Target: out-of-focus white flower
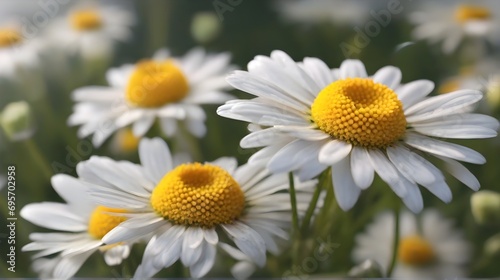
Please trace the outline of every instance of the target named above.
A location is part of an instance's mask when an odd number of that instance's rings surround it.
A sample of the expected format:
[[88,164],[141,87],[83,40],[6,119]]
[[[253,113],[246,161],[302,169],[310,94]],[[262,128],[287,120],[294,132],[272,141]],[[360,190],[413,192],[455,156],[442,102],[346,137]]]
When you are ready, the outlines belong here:
[[[466,276],[465,264],[471,259],[471,249],[461,233],[452,227],[452,222],[444,218],[435,210],[430,209],[422,212],[420,218],[408,212],[400,213],[400,237],[395,268],[391,276],[396,278],[429,279],[453,278]],[[388,270],[392,258],[395,221],[393,213],[386,212],[379,215],[372,224],[368,226],[366,232],[356,236],[356,246],[353,252],[353,259],[359,263],[369,259],[376,261],[382,267],[384,272]]]
[[76,90],[73,94],[73,98],[77,103],[74,108],[74,112],[68,120],[69,125],[81,125],[77,136],[84,137],[93,134],[93,145],[100,146],[115,130],[132,124],[132,131],[136,137],[142,137],[151,127],[157,118],[159,119],[162,130],[170,138],[178,132],[178,121],[186,126],[187,130],[195,136],[200,138],[206,134],[206,128],[204,123],[206,116],[200,104],[221,104],[233,97],[223,91],[230,87],[224,80],[226,73],[235,68],[229,64],[231,56],[227,53],[213,55],[207,54],[201,49],[194,49],[183,57],[179,58],[171,58],[166,50],[160,50],[150,59],[141,61],[135,65],[127,65],[109,70],[107,76],[109,87],[88,86]]
[[500,193],[488,190],[484,190],[471,195],[471,210],[475,220],[478,224],[500,225]]
[[500,38],[500,31],[497,27],[500,23],[500,2],[489,0],[470,1],[466,0],[456,1],[420,1],[420,10],[410,15],[410,21],[416,25],[413,35],[417,39],[426,39],[432,43],[441,42],[444,53],[451,53],[457,48],[464,38],[484,39],[493,42],[497,42]]
[[[97,205],[91,200],[87,192],[88,188],[84,183],[66,175],[57,175],[52,177],[52,185],[57,193],[67,202],[65,203],[45,202],[29,204],[22,208],[20,213],[23,218],[38,226],[57,231],[48,233],[33,233],[29,235],[32,242],[23,247],[22,251],[40,251],[34,255],[33,269],[42,277],[46,278],[69,279],[76,273],[87,259],[96,251],[101,251],[104,255],[104,259],[108,265],[118,265],[129,255],[131,242],[105,245],[101,238],[111,230],[127,218],[115,215],[124,211],[120,209],[109,208]],[[56,253],[55,257],[47,258]]]
[[130,39],[132,35],[131,30],[131,26],[135,24],[135,17],[131,11],[125,9],[119,5],[108,5],[103,2],[94,2],[74,5],[67,11],[66,15],[56,19],[51,24],[48,33],[53,42],[54,46],[60,47],[71,53],[80,55],[85,59],[106,58],[112,56],[112,52],[114,47],[117,42],[124,42]]

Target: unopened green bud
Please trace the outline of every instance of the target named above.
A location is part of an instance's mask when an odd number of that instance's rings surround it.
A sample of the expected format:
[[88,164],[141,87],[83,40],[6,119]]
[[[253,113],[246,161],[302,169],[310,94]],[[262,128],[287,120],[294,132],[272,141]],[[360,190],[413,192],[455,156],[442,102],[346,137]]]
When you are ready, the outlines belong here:
[[193,37],[197,42],[202,43],[207,43],[213,40],[220,33],[221,29],[221,23],[218,17],[215,13],[211,12],[201,12],[194,15],[192,20],[191,27],[191,33]]
[[484,249],[485,253],[489,256],[493,256],[500,255],[500,233],[497,234],[491,237],[485,242]]
[[496,108],[500,107],[500,75],[496,75],[491,78],[488,82],[486,89],[486,99],[488,103],[492,108]]
[[12,141],[19,141],[27,139],[31,137],[34,131],[33,126],[33,120],[31,114],[31,109],[28,103],[24,101],[10,103],[5,107],[0,116],[0,123],[8,138]]
[[382,278],[383,276],[382,269],[380,265],[376,262],[372,260],[365,260],[364,262],[354,267],[350,270],[348,274],[350,277],[361,278]]
[[486,190],[484,191],[480,191],[472,195],[471,199],[471,203],[472,213],[477,223],[482,224],[492,225],[496,224],[500,224],[500,194],[493,191]]

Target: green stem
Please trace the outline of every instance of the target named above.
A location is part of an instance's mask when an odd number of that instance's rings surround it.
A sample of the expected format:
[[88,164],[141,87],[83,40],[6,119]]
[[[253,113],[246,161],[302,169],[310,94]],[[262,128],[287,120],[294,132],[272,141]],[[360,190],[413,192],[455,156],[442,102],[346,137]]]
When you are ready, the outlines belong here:
[[318,200],[322,190],[325,188],[323,188],[325,181],[325,179],[329,178],[328,173],[329,175],[329,169],[324,172],[323,173],[316,188],[314,193],[313,194],[311,201],[303,219],[302,224],[301,231],[304,236],[308,231],[311,219],[314,214]]
[[398,202],[394,209],[395,226],[394,231],[394,239],[393,246],[392,259],[389,268],[387,272],[387,278],[390,278],[392,274],[396,264],[399,246],[400,232],[400,203]]
[[293,173],[291,172],[290,171],[289,176],[289,177],[290,197],[292,214],[293,230],[294,234],[298,234],[299,232],[299,228],[298,215],[297,206],[296,193],[294,183]]
[[50,168],[49,169],[50,164],[49,163],[45,158],[33,140],[31,138],[24,141],[28,152],[31,156],[34,161],[38,166],[46,179],[47,179],[49,182],[53,174]]

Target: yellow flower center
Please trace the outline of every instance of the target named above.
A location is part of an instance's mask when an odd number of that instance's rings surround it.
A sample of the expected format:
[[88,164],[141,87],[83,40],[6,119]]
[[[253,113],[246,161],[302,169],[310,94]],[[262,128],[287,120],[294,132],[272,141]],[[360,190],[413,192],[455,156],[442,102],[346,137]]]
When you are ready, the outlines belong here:
[[239,185],[228,172],[221,168],[210,164],[190,163],[192,164],[184,164],[179,166],[164,176],[156,187],[152,192],[151,201],[152,208],[159,214],[165,218],[177,224],[188,225],[195,225],[209,228],[221,224],[232,223],[235,219],[239,217],[244,208],[245,202],[244,194]]
[[22,37],[20,33],[17,30],[9,28],[3,28],[5,29],[0,29],[0,47],[7,47],[12,46],[22,41]]
[[368,78],[349,78],[336,81],[326,87],[318,94],[311,107],[311,114],[312,120],[321,130],[335,138],[348,142],[354,145],[373,148],[384,148],[394,143],[404,135],[406,128],[406,119],[404,115],[402,104],[393,90],[383,84],[377,83]]
[[126,98],[131,104],[140,107],[158,107],[168,103],[175,102],[183,99],[188,94],[189,88],[188,82],[180,68],[175,65],[173,61],[169,60],[162,62],[158,62],[151,60],[145,60],[138,63],[135,70],[131,76],[127,87]]
[[73,12],[70,16],[70,21],[71,25],[75,30],[82,31],[90,31],[97,30],[101,28],[103,24],[103,20],[100,14],[96,11],[91,9],[81,10]]
[[88,233],[92,236],[97,239],[101,239],[110,231],[122,222],[126,220],[126,218],[108,213],[124,213],[126,210],[119,209],[109,208],[102,206],[98,206],[92,213],[88,225]]
[[456,8],[455,13],[455,18],[457,22],[461,23],[465,23],[472,20],[485,20],[490,19],[492,15],[490,10],[486,8],[480,6],[470,5],[460,5]]
[[398,257],[400,261],[406,264],[410,265],[419,266],[428,264],[434,260],[435,254],[433,249],[430,243],[421,237],[417,235],[412,235],[414,236],[409,236],[402,239],[399,244]]
[[129,152],[137,150],[137,149],[140,139],[135,136],[130,128],[126,128],[121,130],[117,133],[117,142],[120,150],[125,152]]

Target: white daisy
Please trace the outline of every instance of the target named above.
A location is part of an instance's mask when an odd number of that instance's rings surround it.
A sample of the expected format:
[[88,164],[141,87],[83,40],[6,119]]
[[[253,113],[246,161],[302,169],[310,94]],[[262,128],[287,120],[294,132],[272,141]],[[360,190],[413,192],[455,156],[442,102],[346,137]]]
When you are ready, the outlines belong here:
[[[126,162],[118,162],[102,157],[93,157],[88,161],[78,164],[77,169],[80,179],[92,183],[91,192],[97,203],[111,207],[122,207],[127,210],[129,219],[108,233],[103,239],[105,243],[121,242],[137,238],[147,233],[155,233],[147,246],[142,261],[135,274],[135,278],[151,277],[164,268],[170,266],[179,259],[189,269],[193,277],[202,277],[211,269],[215,261],[216,251],[220,238],[229,238],[252,262],[261,267],[266,263],[266,251],[280,253],[276,240],[288,239],[288,231],[291,226],[291,212],[290,195],[285,191],[289,188],[288,175],[270,175],[268,171],[262,167],[247,165],[238,167],[235,158],[221,158],[211,163],[191,163],[173,166],[169,149],[163,139],[141,139],[139,150],[142,165],[137,165]],[[316,181],[308,181],[301,183],[296,180],[298,214],[302,216],[308,207]]]
[[434,88],[432,81],[420,80],[401,85],[401,72],[397,67],[389,66],[379,69],[372,77],[368,76],[363,63],[357,60],[345,60],[339,68],[332,71],[318,58],[306,58],[298,64],[282,51],[273,51],[270,57],[258,56],[248,64],[248,71],[236,71],[227,78],[229,84],[258,97],[250,100],[233,100],[218,108],[218,114],[225,117],[249,122],[263,128],[251,127],[255,130],[241,140],[240,145],[244,148],[264,147],[249,159],[249,163],[266,162],[272,173],[294,171],[302,179],[313,178],[331,165],[335,196],[341,208],[347,210],[355,204],[361,192],[372,184],[375,172],[384,180],[412,211],[419,212],[424,204],[417,184],[423,186],[445,202],[451,201],[452,195],[441,171],[421,156],[422,152],[437,157],[445,162],[450,173],[475,191],[479,188],[479,182],[458,160],[482,165],[485,161],[483,156],[469,148],[439,140],[434,137],[467,139],[495,137],[499,121],[488,116],[462,112],[482,98],[481,92],[470,90],[459,91],[440,96],[426,98]]
[[370,8],[376,1],[343,0],[332,0],[328,1],[320,0],[298,0],[294,1],[277,1],[277,10],[285,19],[305,23],[332,22],[340,24],[360,24],[366,21],[369,17]]
[[452,53],[466,37],[476,39],[480,38],[495,42],[500,38],[500,33],[496,27],[500,24],[500,5],[498,1],[481,0],[477,1],[462,0],[460,1],[428,1],[422,2],[421,11],[410,14],[410,21],[417,26],[412,35],[417,39],[426,39],[433,43],[442,41],[443,45],[442,48],[445,53]]
[[224,81],[224,75],[234,67],[229,65],[230,55],[226,53],[214,55],[207,55],[203,49],[194,49],[182,58],[171,58],[166,50],[159,50],[151,60],[144,60],[134,65],[128,65],[108,71],[107,76],[110,87],[93,86],[77,89],[73,94],[73,98],[77,103],[74,108],[74,112],[68,120],[69,125],[82,125],[78,132],[78,137],[84,137],[93,134],[93,142],[95,146],[100,146],[109,135],[119,128],[132,124],[133,134],[141,138],[150,128],[158,117],[163,132],[170,138],[177,133],[177,122],[182,121],[189,132],[198,137],[203,137],[207,130],[204,124],[206,116],[199,104],[219,104],[233,97],[222,91],[230,86]]
[[[452,227],[452,222],[444,218],[435,210],[424,210],[419,218],[405,211],[400,216],[400,235],[396,263],[391,277],[417,279],[448,279],[466,276],[465,266],[471,255],[471,249],[461,233]],[[379,215],[372,224],[368,226],[367,231],[356,236],[356,245],[352,255],[355,262],[360,263],[368,259],[375,261],[387,272],[392,259],[395,220],[393,213],[385,212]]]
[[88,1],[84,4],[76,4],[68,10],[66,15],[53,21],[48,31],[49,36],[52,38],[54,46],[62,48],[65,51],[69,51],[71,54],[78,55],[84,58],[90,59],[111,57],[114,46],[118,42],[124,42],[130,39],[132,35],[131,28],[135,23],[135,17],[131,11],[126,9],[123,5],[118,5],[100,4],[96,1],[91,4]]
[[22,23],[16,20],[4,21],[0,24],[0,63],[3,67],[0,67],[0,78],[17,79],[27,74],[27,72],[36,70],[39,64],[39,53],[41,49],[41,41],[37,39],[29,39],[24,36]]
[[[22,208],[20,215],[25,219],[38,226],[57,231],[52,233],[33,233],[29,235],[32,242],[23,247],[22,251],[40,251],[34,255],[33,269],[43,277],[62,279],[71,278],[80,268],[90,255],[99,250],[104,253],[104,259],[108,265],[119,265],[123,259],[128,257],[130,250],[129,243],[106,245],[100,240],[104,235],[127,218],[115,215],[123,210],[104,207],[94,204],[88,195],[85,183],[67,175],[54,175],[52,179],[52,185],[56,191],[67,203],[46,202],[29,204]],[[54,254],[58,254],[52,258],[45,258]]]

